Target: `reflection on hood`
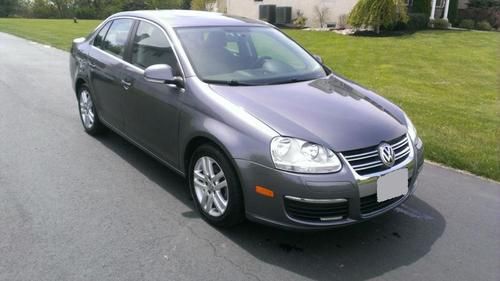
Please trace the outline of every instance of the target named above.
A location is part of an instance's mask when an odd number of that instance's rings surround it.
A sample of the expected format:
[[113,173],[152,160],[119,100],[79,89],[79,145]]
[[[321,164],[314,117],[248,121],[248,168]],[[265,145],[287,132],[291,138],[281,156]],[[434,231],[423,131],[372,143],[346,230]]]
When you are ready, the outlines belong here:
[[359,100],[365,98],[366,100],[366,97],[360,93],[355,91],[351,86],[347,84],[335,77],[332,74],[329,78],[323,79],[319,79],[312,81],[309,85],[322,91],[328,94],[332,94],[334,93],[339,94],[346,97],[350,97]]

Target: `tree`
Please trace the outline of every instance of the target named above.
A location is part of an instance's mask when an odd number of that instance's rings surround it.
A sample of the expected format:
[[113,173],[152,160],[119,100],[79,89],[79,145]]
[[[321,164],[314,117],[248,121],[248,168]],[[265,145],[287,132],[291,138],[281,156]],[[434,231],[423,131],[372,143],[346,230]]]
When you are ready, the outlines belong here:
[[210,10],[214,7],[216,1],[214,0],[192,0],[191,3],[191,9],[194,10],[201,10],[205,11]]
[[51,0],[52,3],[56,8],[58,12],[59,16],[59,18],[63,18],[67,16],[66,15],[68,8],[69,5],[68,0]]
[[326,22],[329,12],[329,8],[324,6],[315,6],[314,9],[316,15],[320,24],[320,26],[321,28],[326,27]]
[[54,5],[50,2],[46,0],[34,0],[32,4],[32,12],[34,17],[39,18],[57,18],[58,16],[58,12]]
[[7,17],[15,13],[16,10],[18,5],[18,1],[16,0],[0,0],[0,17]]
[[143,0],[130,0],[123,2],[121,8],[124,11],[143,10],[151,8],[150,7],[147,2],[146,2]]
[[187,9],[187,10],[191,8],[191,0],[181,0],[181,7],[179,8],[183,9]]
[[375,30],[379,35],[381,26],[387,27],[392,24],[400,22],[406,23],[409,19],[406,7],[403,0],[360,0],[355,6],[351,12],[348,21],[349,24],[356,28],[372,26]]
[[180,8],[182,4],[182,0],[148,0],[147,2],[151,9],[176,9]]

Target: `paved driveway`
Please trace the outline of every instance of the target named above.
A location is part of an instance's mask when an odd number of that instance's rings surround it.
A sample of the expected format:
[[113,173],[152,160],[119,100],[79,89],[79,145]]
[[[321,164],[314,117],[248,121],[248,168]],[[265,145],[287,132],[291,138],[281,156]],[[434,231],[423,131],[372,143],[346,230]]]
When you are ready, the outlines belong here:
[[186,189],[184,180],[116,135],[111,133],[97,139],[87,136],[83,131],[78,118],[76,101],[70,85],[68,70],[68,53],[0,33],[0,280],[246,280],[299,280],[306,279],[331,280],[500,280],[500,185],[435,166],[426,164],[414,197],[398,209],[372,221],[347,228],[318,233],[292,233],[249,223],[232,230],[218,230],[204,223],[194,211]]

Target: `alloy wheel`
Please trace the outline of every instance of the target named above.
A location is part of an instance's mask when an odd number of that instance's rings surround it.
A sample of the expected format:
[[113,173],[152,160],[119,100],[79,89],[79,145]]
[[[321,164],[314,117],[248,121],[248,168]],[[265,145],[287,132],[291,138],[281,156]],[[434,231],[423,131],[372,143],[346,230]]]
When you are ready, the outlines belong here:
[[207,214],[213,217],[219,217],[223,215],[227,209],[229,197],[228,187],[225,175],[219,164],[212,158],[207,156],[204,156],[199,158],[194,166],[193,176],[194,188],[196,196],[202,210]]
[[95,119],[95,114],[92,99],[88,90],[83,90],[80,94],[80,100],[79,104],[80,108],[80,112],[83,124],[84,125],[86,129],[90,129],[93,127]]

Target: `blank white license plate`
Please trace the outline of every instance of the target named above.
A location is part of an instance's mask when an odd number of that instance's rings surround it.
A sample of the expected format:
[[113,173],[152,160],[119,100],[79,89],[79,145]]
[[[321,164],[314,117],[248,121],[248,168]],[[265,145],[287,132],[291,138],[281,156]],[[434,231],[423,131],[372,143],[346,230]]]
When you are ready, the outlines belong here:
[[401,169],[387,174],[378,178],[377,183],[377,201],[381,202],[403,195],[408,193],[408,169]]

